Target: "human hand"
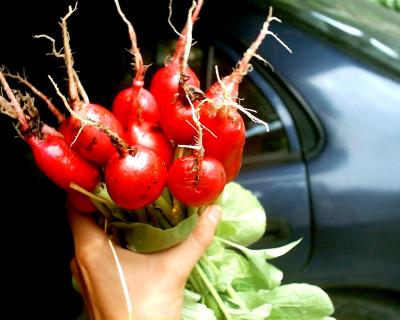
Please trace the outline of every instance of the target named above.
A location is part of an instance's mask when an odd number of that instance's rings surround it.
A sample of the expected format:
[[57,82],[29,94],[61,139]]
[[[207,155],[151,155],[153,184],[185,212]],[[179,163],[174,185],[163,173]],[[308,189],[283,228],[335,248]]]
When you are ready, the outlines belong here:
[[133,319],[137,320],[148,319],[180,319],[183,300],[183,292],[185,284],[193,268],[212,241],[216,228],[221,216],[221,210],[219,206],[211,205],[203,212],[194,230],[184,242],[167,250],[155,253],[147,254],[136,253],[114,245],[118,259],[122,267],[129,293],[129,297],[132,307],[132,314],[130,318],[117,267],[109,242],[109,238],[90,216],[82,214],[69,205],[68,212],[74,240],[75,250],[75,257],[71,263],[72,272],[80,287],[88,316],[93,320]]

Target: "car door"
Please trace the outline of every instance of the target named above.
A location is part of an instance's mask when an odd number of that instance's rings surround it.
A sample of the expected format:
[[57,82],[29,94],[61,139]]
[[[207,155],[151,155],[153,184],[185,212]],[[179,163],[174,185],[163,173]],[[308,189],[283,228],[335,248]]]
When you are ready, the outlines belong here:
[[[240,86],[239,97],[243,106],[257,111],[257,115],[269,124],[269,133],[262,124],[256,124],[245,116],[243,117],[246,125],[246,140],[242,168],[236,181],[253,192],[258,198],[266,210],[267,218],[267,230],[264,236],[252,247],[265,248],[280,246],[301,238],[301,243],[291,252],[272,262],[284,271],[286,279],[300,269],[306,264],[309,254],[311,241],[310,234],[310,209],[308,183],[306,167],[302,158],[302,151],[296,127],[285,101],[273,85],[263,75],[260,69],[256,68],[245,77]],[[221,76],[226,75],[240,58],[240,53],[234,50],[224,43],[219,42],[215,47],[210,47],[208,54],[208,71],[213,73],[214,65],[218,66]],[[207,78],[211,82],[213,76],[208,74]]]

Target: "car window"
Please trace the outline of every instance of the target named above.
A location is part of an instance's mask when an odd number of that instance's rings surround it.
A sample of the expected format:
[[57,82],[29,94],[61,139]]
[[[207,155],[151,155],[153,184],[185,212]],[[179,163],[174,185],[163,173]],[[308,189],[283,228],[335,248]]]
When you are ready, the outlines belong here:
[[[362,0],[338,0],[334,1],[328,0],[305,0],[301,1],[283,0],[271,0],[271,4],[278,12],[278,16],[284,20],[290,21],[313,32],[317,32],[325,38],[342,47],[346,50],[351,50],[353,53],[368,59],[372,63],[379,64],[398,76],[400,75],[400,43],[399,39],[400,35],[400,14],[370,1]],[[262,11],[265,7],[265,1],[259,0],[251,0],[250,2],[256,4]]]

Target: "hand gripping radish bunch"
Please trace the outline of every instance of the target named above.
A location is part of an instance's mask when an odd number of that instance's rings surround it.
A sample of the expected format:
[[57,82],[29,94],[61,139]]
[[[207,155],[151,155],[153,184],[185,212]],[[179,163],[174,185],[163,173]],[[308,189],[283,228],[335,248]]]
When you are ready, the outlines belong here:
[[[72,205],[82,211],[91,213],[99,210],[100,202],[123,211],[133,221],[149,222],[157,227],[161,227],[160,219],[172,227],[187,218],[193,208],[200,208],[215,201],[224,189],[226,183],[233,181],[239,173],[245,139],[245,128],[239,109],[257,121],[262,122],[237,103],[239,84],[249,68],[249,62],[268,32],[269,23],[275,19],[271,11],[259,35],[232,73],[220,79],[204,92],[200,88],[200,81],[188,65],[188,59],[192,42],[192,30],[203,4],[202,0],[192,2],[186,24],[179,36],[173,56],[150,80],[150,90],[144,88],[146,67],[138,48],[135,30],[115,0],[116,9],[128,27],[135,72],[131,86],[116,94],[110,110],[90,100],[74,68],[74,60],[71,52],[67,21],[76,9],[70,7],[67,15],[61,19],[63,50],[56,51],[55,40],[45,35],[35,36],[51,40],[53,47],[53,55],[63,60],[66,68],[68,95],[64,96],[53,79],[49,76],[51,82],[69,113],[66,118],[47,97],[24,78],[7,73],[1,74],[1,81],[8,100],[2,97],[2,111],[17,119],[19,133],[31,148],[38,167],[61,188],[65,189]],[[18,80],[45,101],[59,121],[58,129],[54,129],[42,123],[31,97],[10,89],[5,76]]]

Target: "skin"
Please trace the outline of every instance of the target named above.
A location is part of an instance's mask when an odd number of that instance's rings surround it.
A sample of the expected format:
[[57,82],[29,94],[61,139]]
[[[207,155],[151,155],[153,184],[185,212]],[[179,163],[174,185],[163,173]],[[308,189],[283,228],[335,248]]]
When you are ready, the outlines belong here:
[[76,152],[69,148],[64,139],[61,137],[50,134],[41,139],[32,135],[25,139],[31,148],[36,164],[45,175],[60,187],[66,190],[70,190],[70,183],[73,181],[84,189],[91,190],[97,185],[100,179],[100,174],[98,170],[94,165],[83,158]]
[[137,320],[160,319],[166,320],[173,319],[180,319],[183,300],[183,289],[191,271],[212,241],[216,228],[221,216],[221,208],[212,204],[204,211],[191,235],[179,245],[165,251],[149,254],[139,254],[114,245],[125,276],[133,309],[132,318],[128,316],[127,305],[124,297],[115,262],[108,241],[108,237],[90,216],[82,214],[69,206],[68,211],[75,246],[75,257],[71,263],[72,272],[80,287],[87,312],[92,320],[122,320],[133,319]]
[[225,186],[226,180],[225,172],[222,164],[213,158],[208,157],[204,157],[199,161],[193,156],[185,156],[175,160],[168,173],[168,187],[172,194],[179,200],[189,206],[196,207],[200,207],[215,200],[220,194]]

